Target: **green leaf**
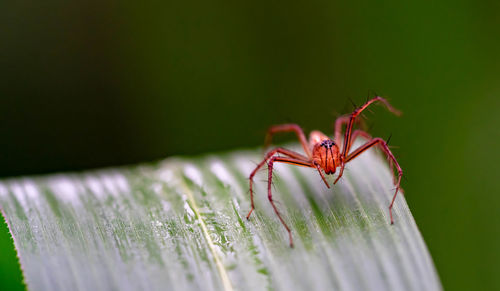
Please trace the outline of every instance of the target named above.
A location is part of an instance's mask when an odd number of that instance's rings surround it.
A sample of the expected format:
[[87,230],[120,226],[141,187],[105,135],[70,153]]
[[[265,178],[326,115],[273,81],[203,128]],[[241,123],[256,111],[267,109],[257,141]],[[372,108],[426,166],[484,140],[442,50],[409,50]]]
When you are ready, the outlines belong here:
[[15,241],[28,290],[316,290],[441,290],[441,285],[427,249],[403,196],[398,195],[394,209],[395,225],[389,225],[388,207],[394,188],[391,173],[384,159],[373,151],[369,151],[347,165],[343,178],[331,189],[327,189],[315,170],[280,164],[275,167],[274,195],[279,202],[280,210],[293,232],[295,248],[289,248],[287,233],[276,217],[267,199],[266,182],[267,170],[256,176],[256,209],[248,222],[245,217],[250,208],[247,177],[262,155],[256,151],[239,152],[193,158],[172,158],[159,163],[104,170],[5,180],[0,185],[0,205]]

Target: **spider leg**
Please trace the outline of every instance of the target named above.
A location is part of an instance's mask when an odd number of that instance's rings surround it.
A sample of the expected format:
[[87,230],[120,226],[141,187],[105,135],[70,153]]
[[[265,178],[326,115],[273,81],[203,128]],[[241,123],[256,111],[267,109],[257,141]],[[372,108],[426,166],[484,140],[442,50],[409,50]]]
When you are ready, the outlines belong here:
[[341,177],[342,177],[345,165],[345,163],[341,160],[340,168],[339,173],[333,184],[335,185]]
[[[348,115],[343,115],[337,118],[335,122],[335,135],[334,133],[335,142],[339,144],[341,143],[342,127],[344,124],[348,124],[351,118],[351,114],[346,114]],[[353,142],[359,136],[360,136],[368,140],[372,139],[371,135],[364,131],[360,130],[355,130],[352,134],[351,138]],[[339,173],[335,181],[334,182],[335,185],[341,177],[342,177],[344,169],[345,166],[343,161],[342,161],[344,157],[341,154],[341,161]]]
[[[361,137],[365,138],[367,140],[371,140],[372,138],[370,134],[362,130],[355,130],[352,134],[352,139],[353,141],[357,139],[355,138]],[[335,181],[334,180],[334,184],[336,184],[338,180],[342,177],[345,165],[345,162],[341,162],[339,173]],[[390,159],[389,164],[390,162],[390,168],[392,168],[392,162]]]
[[321,177],[328,189],[329,187],[330,189],[330,186],[327,181],[322,171],[321,172],[321,167],[316,163],[314,163],[314,165]]
[[[399,116],[401,112],[390,105],[387,100],[378,96],[368,101],[363,105],[354,110],[351,114],[349,118],[344,136],[344,142],[341,155],[345,160],[348,154],[352,144],[353,139],[352,136],[352,129],[357,116],[359,116],[362,112],[364,110],[371,104],[377,101],[381,102],[387,107],[389,111]],[[338,123],[342,123],[338,126],[341,128],[343,119]]]
[[[354,110],[350,115],[348,122],[347,120],[346,132],[345,130],[342,152],[340,156],[340,169],[339,174],[334,183],[335,185],[342,176],[347,159],[349,151],[352,145],[353,139],[354,141],[352,130],[357,117],[371,104],[377,101],[382,102],[388,109],[388,110],[397,115],[401,115],[401,112],[390,105],[387,100],[381,97],[377,96],[369,100],[363,105]],[[345,116],[341,116],[336,124],[336,136],[341,134],[337,130],[341,130],[342,125],[346,122],[345,120]]]
[[[400,184],[403,172],[400,166],[384,140],[380,138],[374,138],[363,145],[347,156],[346,163],[352,160],[370,148],[376,145],[379,145],[391,161],[393,162],[398,172],[398,177],[394,184],[395,184],[396,188],[394,195],[391,202],[389,206],[390,219],[392,225],[394,222],[392,212],[393,205],[397,195],[398,191],[400,188]],[[392,166],[393,164],[391,164],[391,171],[393,171]]]
[[272,174],[273,166],[274,162],[279,162],[308,167],[315,167],[312,163],[306,160],[291,158],[274,156],[269,160],[268,167],[268,198],[274,210],[280,221],[287,231],[289,236],[290,247],[293,247],[293,240],[290,228],[288,226],[285,222],[278,210],[273,200],[272,195],[271,187],[272,183]]
[[339,117],[335,120],[335,124],[334,141],[338,144],[340,144],[342,139],[342,127],[349,122],[351,114],[347,114]]
[[301,154],[282,148],[275,148],[267,153],[265,157],[256,167],[251,173],[249,177],[249,188],[251,200],[251,209],[247,215],[246,217],[248,220],[255,207],[254,203],[253,190],[253,179],[258,170],[274,155],[278,153],[280,153],[289,157],[293,158],[297,160],[306,161],[309,159]]
[[360,130],[355,130],[352,134],[352,138],[353,142],[357,139],[355,138],[361,137],[367,140],[371,140],[372,138],[372,136],[368,133],[366,131]]
[[[370,140],[374,139],[373,138],[370,134],[364,131],[360,130],[355,130],[352,135],[352,138],[353,142],[357,139],[355,138],[361,137],[369,141]],[[389,168],[392,169],[393,169],[393,161],[388,156]],[[379,143],[375,144],[379,147],[379,149],[385,152],[383,145]],[[394,185],[396,182],[396,178],[394,174],[394,172],[392,172]],[[389,141],[386,141],[386,145],[388,142]]]
[[[335,122],[335,126],[334,141],[338,144],[340,144],[342,140],[342,129],[343,125],[347,124],[349,121],[351,114],[345,114],[347,115],[343,115],[337,118]],[[354,121],[357,122],[359,122],[359,120]],[[354,140],[355,140],[354,136],[353,139]],[[355,133],[354,131],[353,134]]]
[[280,125],[277,125],[270,127],[266,135],[264,147],[267,148],[271,142],[272,138],[272,137],[275,133],[282,132],[295,132],[305,152],[307,157],[310,159],[312,158],[312,154],[311,149],[310,149],[303,131],[299,125],[295,124],[284,124]]

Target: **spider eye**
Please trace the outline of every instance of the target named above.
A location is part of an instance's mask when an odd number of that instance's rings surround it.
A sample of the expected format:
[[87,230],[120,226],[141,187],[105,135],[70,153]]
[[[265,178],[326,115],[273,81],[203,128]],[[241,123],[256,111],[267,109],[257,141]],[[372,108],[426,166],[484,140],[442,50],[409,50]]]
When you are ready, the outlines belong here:
[[335,146],[335,144],[333,140],[325,140],[321,143],[321,147],[322,146],[326,148],[331,148],[334,144]]

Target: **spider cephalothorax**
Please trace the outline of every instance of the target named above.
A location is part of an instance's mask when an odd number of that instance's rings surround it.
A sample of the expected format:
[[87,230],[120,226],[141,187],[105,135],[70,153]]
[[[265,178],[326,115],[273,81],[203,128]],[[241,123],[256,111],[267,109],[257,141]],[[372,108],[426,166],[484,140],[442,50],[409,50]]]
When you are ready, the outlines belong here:
[[325,136],[322,136],[323,134],[317,131],[313,131],[311,134],[310,140],[320,139],[322,141],[314,144],[312,148],[312,156],[313,164],[317,165],[323,170],[326,175],[334,174],[336,170],[336,166],[340,164],[340,153],[338,147],[333,140]]
[[[268,198],[276,214],[289,234],[290,246],[293,246],[291,231],[280,214],[272,198],[271,186],[272,184],[272,175],[273,163],[278,162],[287,163],[305,167],[316,168],[327,187],[330,187],[323,174],[335,174],[337,166],[341,168],[334,184],[342,177],[345,164],[373,146],[377,146],[388,156],[391,169],[394,164],[398,173],[398,177],[394,179],[396,187],[395,193],[389,206],[389,211],[391,224],[393,224],[392,208],[399,189],[402,175],[402,170],[389,148],[386,142],[380,138],[372,138],[367,132],[360,130],[353,131],[353,126],[357,117],[367,107],[374,102],[379,101],[383,103],[390,111],[399,116],[400,112],[391,106],[386,100],[381,97],[375,97],[356,109],[350,115],[344,115],[338,118],[335,123],[335,133],[334,140],[319,131],[312,131],[308,142],[301,128],[295,124],[286,124],[274,126],[270,128],[266,137],[266,146],[269,144],[273,135],[278,132],[295,132],[304,150],[305,155],[300,153],[282,148],[276,148],[268,152],[265,157],[250,174],[250,181],[251,209],[247,216],[247,220],[254,209],[253,190],[253,178],[258,170],[267,162],[268,164]],[[368,141],[353,151],[351,151],[352,142],[358,137],[363,137]],[[341,138],[343,125],[346,125],[343,141]],[[338,144],[342,144],[342,150],[340,151]]]

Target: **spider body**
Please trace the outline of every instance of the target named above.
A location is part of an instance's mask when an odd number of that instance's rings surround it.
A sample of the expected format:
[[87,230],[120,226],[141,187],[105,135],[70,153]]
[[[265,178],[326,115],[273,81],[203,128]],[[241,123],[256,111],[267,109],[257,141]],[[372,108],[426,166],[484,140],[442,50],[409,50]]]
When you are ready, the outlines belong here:
[[310,141],[310,145],[312,148],[312,158],[313,164],[317,165],[323,170],[325,174],[330,175],[335,173],[337,165],[341,164],[340,163],[340,152],[337,146],[334,141],[318,131],[311,132]]
[[[279,212],[273,200],[271,188],[272,182],[272,172],[274,163],[278,162],[313,168],[316,169],[327,187],[331,188],[323,174],[330,175],[335,173],[338,166],[339,172],[334,184],[342,177],[345,164],[352,160],[364,152],[372,147],[377,146],[387,155],[391,169],[394,165],[399,175],[394,177],[395,192],[389,207],[389,211],[391,224],[393,224],[392,208],[399,189],[402,175],[402,170],[388,146],[386,142],[380,138],[373,138],[367,132],[360,130],[353,130],[356,119],[361,113],[365,109],[371,104],[378,101],[383,103],[389,111],[397,115],[401,114],[398,110],[394,108],[382,97],[375,97],[356,109],[351,114],[340,116],[335,123],[335,131],[334,138],[332,139],[320,131],[312,131],[307,141],[302,129],[297,124],[286,124],[273,126],[269,129],[266,137],[265,146],[269,145],[274,134],[280,132],[294,132],[299,140],[301,144],[305,154],[300,153],[283,148],[275,148],[269,151],[262,160],[251,173],[249,178],[250,182],[249,187],[251,199],[251,209],[247,216],[247,220],[255,208],[253,196],[253,179],[256,173],[264,164],[268,163],[268,198],[274,210],[280,221],[287,231],[289,235],[290,246],[293,247],[293,241],[291,231]],[[359,137],[366,139],[367,141],[357,149],[351,151],[351,147],[354,140]],[[344,125],[346,127],[343,140],[341,137]]]

